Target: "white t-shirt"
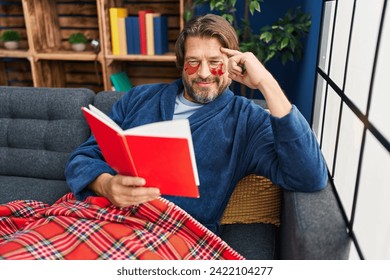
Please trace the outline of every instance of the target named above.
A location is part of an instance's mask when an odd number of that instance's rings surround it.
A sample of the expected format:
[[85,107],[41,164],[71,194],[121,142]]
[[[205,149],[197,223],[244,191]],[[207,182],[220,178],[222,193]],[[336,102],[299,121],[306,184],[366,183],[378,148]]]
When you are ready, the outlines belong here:
[[173,114],[173,119],[184,119],[189,117],[204,105],[202,104],[192,102],[184,98],[184,92],[183,92],[176,96],[174,115]]

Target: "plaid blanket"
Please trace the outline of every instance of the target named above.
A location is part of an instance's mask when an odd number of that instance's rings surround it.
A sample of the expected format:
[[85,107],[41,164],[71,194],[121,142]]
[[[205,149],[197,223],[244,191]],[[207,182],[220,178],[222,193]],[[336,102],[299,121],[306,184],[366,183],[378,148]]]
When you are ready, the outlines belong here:
[[244,259],[223,241],[181,209],[172,203],[162,198],[142,205],[125,208],[119,208],[111,205],[109,201],[102,197],[89,197],[84,201],[77,201],[72,194],[67,194],[51,206],[38,201],[26,200],[14,201],[0,206],[0,259],[91,259],[205,259],[209,260],[220,259]]

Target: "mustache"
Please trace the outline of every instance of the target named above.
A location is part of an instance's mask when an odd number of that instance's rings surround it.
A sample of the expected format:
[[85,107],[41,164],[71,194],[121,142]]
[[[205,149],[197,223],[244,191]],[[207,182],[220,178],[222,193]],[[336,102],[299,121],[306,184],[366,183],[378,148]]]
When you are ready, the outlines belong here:
[[215,78],[205,78],[207,79],[200,78],[196,78],[192,79],[192,82],[197,82],[195,83],[203,82],[207,82],[205,83],[212,82],[219,82],[219,78],[217,77],[213,77]]

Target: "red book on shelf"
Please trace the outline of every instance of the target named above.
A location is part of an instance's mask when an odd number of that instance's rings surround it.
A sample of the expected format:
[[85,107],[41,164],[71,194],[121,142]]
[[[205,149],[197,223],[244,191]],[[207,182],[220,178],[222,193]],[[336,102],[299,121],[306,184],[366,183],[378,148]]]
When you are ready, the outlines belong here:
[[146,14],[149,13],[153,13],[153,10],[140,10],[138,13],[139,22],[140,38],[140,44],[141,54],[147,55],[147,50],[146,27]]
[[125,175],[141,177],[146,180],[146,186],[159,188],[161,194],[199,198],[199,193],[198,189],[199,181],[194,152],[191,133],[188,119],[157,122],[140,126],[126,130],[122,130],[117,124],[106,115],[90,104],[89,108],[83,107],[83,113],[99,146],[107,163],[120,174]]

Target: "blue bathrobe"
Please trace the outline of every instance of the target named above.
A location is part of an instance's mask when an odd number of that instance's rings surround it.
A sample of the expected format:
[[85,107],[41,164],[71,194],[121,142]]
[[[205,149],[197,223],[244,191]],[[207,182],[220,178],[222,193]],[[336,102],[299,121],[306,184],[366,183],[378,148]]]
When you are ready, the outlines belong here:
[[[280,187],[288,190],[309,192],[324,189],[327,181],[327,169],[316,139],[308,124],[294,105],[291,112],[282,118],[273,117],[266,111],[246,98],[235,95],[228,89],[214,101],[205,105],[189,117],[200,182],[200,198],[189,198],[164,196],[179,206],[208,228],[216,232],[221,217],[235,186],[244,176],[254,173],[267,177]],[[119,101],[114,104],[110,117],[124,129],[158,121],[171,120],[173,116],[176,96],[183,91],[182,79],[169,84],[151,84],[134,87]],[[67,182],[75,196],[81,200],[93,194],[86,186],[103,172],[116,174],[105,162],[93,136],[74,151],[67,164],[66,171]]]

